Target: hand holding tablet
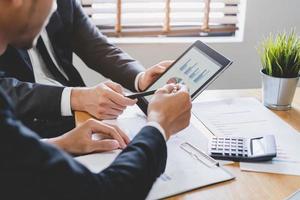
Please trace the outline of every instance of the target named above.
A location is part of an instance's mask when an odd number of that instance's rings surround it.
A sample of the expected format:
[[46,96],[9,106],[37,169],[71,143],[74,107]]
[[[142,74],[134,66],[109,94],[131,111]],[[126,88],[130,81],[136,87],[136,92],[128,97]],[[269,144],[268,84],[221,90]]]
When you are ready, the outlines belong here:
[[138,105],[146,115],[147,111],[147,106],[152,94],[158,89],[169,83],[180,84],[186,85],[189,89],[189,93],[193,101],[203,90],[204,90],[223,72],[233,63],[231,61],[205,44],[197,40],[193,45],[186,50],[160,77],[145,90],[145,92],[137,94],[136,93],[134,97],[139,99]]

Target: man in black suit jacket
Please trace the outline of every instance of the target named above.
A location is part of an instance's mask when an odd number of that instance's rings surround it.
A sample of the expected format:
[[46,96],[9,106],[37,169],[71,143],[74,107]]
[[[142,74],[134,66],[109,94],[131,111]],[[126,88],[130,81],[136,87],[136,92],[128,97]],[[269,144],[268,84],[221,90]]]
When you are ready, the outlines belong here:
[[[122,113],[126,106],[134,104],[135,101],[119,96],[122,91],[120,85],[113,83],[104,83],[92,88],[72,88],[72,90],[63,87],[85,86],[84,82],[75,67],[72,65],[73,53],[79,56],[85,63],[90,68],[131,90],[143,90],[160,75],[171,62],[164,62],[154,66],[144,73],[144,69],[140,64],[118,48],[108,42],[107,40],[91,22],[78,1],[74,0],[59,0],[57,3],[57,9],[52,16],[45,30],[39,38],[36,46],[33,51],[14,47],[9,45],[6,51],[0,58],[0,78],[0,83],[16,105],[17,116],[21,118],[24,123],[40,133],[42,137],[49,137],[58,135],[69,130],[74,127],[74,122],[71,111],[85,111],[100,119],[104,119],[115,118]],[[59,83],[57,86],[48,86],[36,84],[31,84],[26,82],[48,83]],[[44,63],[45,69],[41,67]],[[50,82],[49,79],[55,79]],[[39,72],[43,72],[41,76]]]
[[[93,173],[77,162],[72,157],[53,146],[43,141],[33,132],[27,128],[15,117],[10,100],[0,86],[0,127],[1,137],[0,144],[1,158],[0,173],[1,199],[29,199],[33,200],[50,199],[138,199],[144,199],[156,178],[164,171],[166,162],[166,148],[164,136],[167,140],[171,135],[187,126],[191,115],[191,100],[186,88],[172,85],[167,85],[155,94],[149,105],[148,116],[148,125],[143,128],[128,146],[116,159],[110,166],[100,173]],[[29,48],[33,45],[35,36],[39,33],[53,6],[53,0],[28,0],[24,1],[6,0],[0,2],[0,55],[4,52],[9,44],[18,47],[24,47]],[[97,132],[109,133],[100,123],[92,119],[74,131],[83,134]]]

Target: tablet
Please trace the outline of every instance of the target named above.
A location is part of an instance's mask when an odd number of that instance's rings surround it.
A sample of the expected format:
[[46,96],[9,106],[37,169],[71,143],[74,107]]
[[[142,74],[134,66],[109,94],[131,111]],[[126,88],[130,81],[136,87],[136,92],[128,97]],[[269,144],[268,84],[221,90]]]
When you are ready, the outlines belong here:
[[[197,40],[193,45],[188,48],[157,80],[149,86],[145,91],[149,91],[158,89],[169,83],[180,83],[185,84],[189,88],[189,92],[193,101],[203,90],[204,90],[226,69],[233,63],[231,61],[202,42]],[[151,96],[143,97],[138,99],[138,105],[145,114],[147,113],[148,102],[152,99],[152,94]]]

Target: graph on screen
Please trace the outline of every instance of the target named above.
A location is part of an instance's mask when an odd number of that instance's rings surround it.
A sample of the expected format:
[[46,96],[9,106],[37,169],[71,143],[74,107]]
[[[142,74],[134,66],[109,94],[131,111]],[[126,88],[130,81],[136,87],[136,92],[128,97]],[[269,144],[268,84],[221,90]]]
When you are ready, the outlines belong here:
[[[187,86],[191,95],[195,92],[213,76],[220,68],[220,66],[196,48],[192,48],[184,55],[165,73],[148,89],[149,91],[157,89],[167,84],[173,83],[174,84],[182,84]],[[150,96],[145,99],[150,100]]]
[[194,82],[197,83],[206,77],[209,73],[210,72],[206,69],[201,69],[201,66],[197,63],[192,63],[191,59],[188,59],[179,69],[190,79]]

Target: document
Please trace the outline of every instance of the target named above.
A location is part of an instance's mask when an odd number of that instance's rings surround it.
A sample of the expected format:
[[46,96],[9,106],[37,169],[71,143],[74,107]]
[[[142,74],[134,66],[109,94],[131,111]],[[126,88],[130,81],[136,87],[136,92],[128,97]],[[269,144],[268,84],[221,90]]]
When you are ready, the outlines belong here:
[[[168,158],[165,173],[158,178],[154,184],[147,198],[148,199],[160,199],[190,190],[208,185],[233,179],[234,176],[212,161],[203,154],[206,152],[208,140],[206,136],[201,133],[196,127],[191,124],[190,126],[169,139],[167,143]],[[119,119],[106,121],[109,123],[116,124],[126,131],[130,138],[133,138],[136,134],[146,123],[146,119],[143,113],[132,108],[126,111]],[[87,167],[92,171],[97,173],[109,166],[121,151],[117,149],[116,151],[94,154],[77,157],[76,160],[78,161]],[[191,146],[192,150],[184,149],[187,144]],[[193,148],[196,148],[196,153],[193,152]],[[197,154],[199,149],[200,154]]]
[[198,149],[202,150],[204,152],[206,151],[207,143],[208,142],[207,138],[200,133],[192,124],[188,128],[173,137],[169,140],[167,144],[168,150],[168,156],[166,169],[164,174],[157,179],[152,188],[147,198],[148,199],[159,199],[167,197],[201,187],[233,179],[234,176],[221,167],[216,165],[217,164],[206,159],[202,155],[199,160],[194,156],[197,154],[190,154],[183,150],[182,145],[185,144],[191,144]]
[[257,100],[253,98],[237,98],[235,99],[229,99],[197,103],[193,105],[193,113],[211,132],[213,134],[217,136],[234,136],[249,137],[267,135],[271,134],[275,135],[277,147],[277,157],[268,162],[254,163],[240,163],[240,167],[242,170],[262,172],[277,173],[293,175],[300,175],[300,150],[299,146],[300,142],[300,135],[297,130],[294,129],[265,107]]
[[286,200],[299,200],[300,198],[300,190],[297,191],[287,198]]
[[[118,119],[114,120],[104,120],[104,122],[115,125],[119,126],[128,136],[131,139],[135,138],[134,137],[141,129],[146,123],[146,117],[142,111],[136,106],[131,106],[133,107],[128,107],[124,112]],[[121,151],[122,150],[114,150],[114,151],[99,153],[76,157],[75,159],[80,162],[87,167],[93,172],[97,173],[109,166]],[[95,139],[99,139],[99,137],[94,137]]]

